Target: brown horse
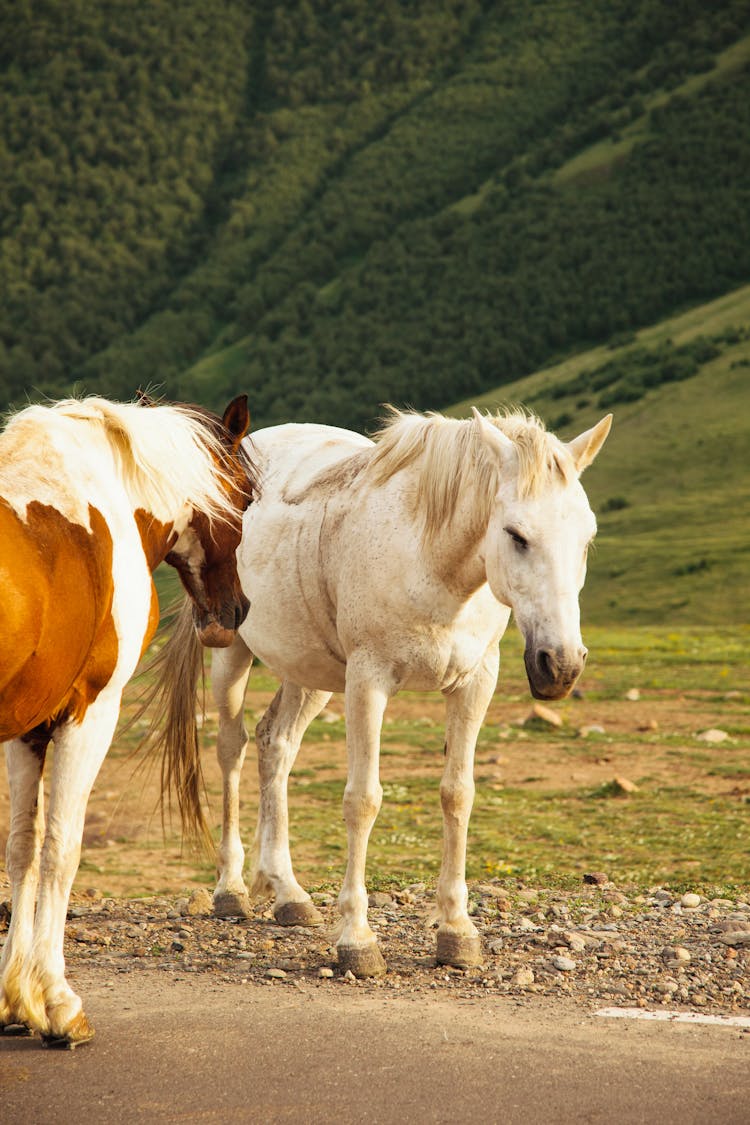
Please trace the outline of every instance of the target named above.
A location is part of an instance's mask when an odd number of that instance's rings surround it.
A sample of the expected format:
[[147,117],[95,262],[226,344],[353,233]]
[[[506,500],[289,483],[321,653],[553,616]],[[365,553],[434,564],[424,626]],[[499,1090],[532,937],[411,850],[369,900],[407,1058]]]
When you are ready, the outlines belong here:
[[[117,723],[122,693],[157,625],[159,606],[151,573],[164,558],[176,568],[192,601],[194,626],[203,644],[229,645],[249,608],[237,576],[235,552],[240,539],[243,513],[258,489],[253,466],[241,443],[250,423],[246,395],[232,400],[221,419],[193,406],[140,403],[118,404],[96,397],[28,408],[11,417],[0,437],[0,741],[4,742],[12,808],[6,865],[12,882],[13,914],[0,965],[0,1027],[20,1024],[40,1033],[46,1043],[75,1046],[93,1035],[79,999],[65,980],[63,941],[67,903],[79,860],[86,804]],[[42,778],[49,741],[54,742],[48,813],[44,816]]]

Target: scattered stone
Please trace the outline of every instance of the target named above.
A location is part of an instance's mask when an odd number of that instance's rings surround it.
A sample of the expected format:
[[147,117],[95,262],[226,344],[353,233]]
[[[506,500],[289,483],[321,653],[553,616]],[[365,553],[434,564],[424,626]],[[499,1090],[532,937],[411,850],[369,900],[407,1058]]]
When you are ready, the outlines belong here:
[[510,983],[513,987],[526,988],[534,984],[535,978],[534,973],[531,969],[525,968],[518,968],[511,978]]
[[623,776],[616,776],[613,780],[613,784],[618,791],[627,794],[633,793],[639,791],[639,787],[634,783]]
[[280,980],[285,979],[287,975],[286,971],[280,968],[268,968],[265,972],[265,977],[269,979]]
[[723,944],[733,947],[737,947],[750,945],[750,931],[746,930],[735,930],[723,933],[718,936],[718,940]]
[[585,951],[586,945],[586,940],[584,936],[579,933],[566,931],[561,935],[563,940],[572,952],[577,953],[581,953]]
[[730,736],[727,731],[716,728],[712,728],[696,734],[695,739],[712,744],[717,744],[728,740]]
[[604,727],[600,724],[590,724],[582,726],[578,730],[578,736],[585,738],[591,735],[598,735],[606,733]]
[[547,725],[555,727],[562,727],[563,723],[563,719],[559,713],[544,705],[536,701],[533,706],[530,714],[524,722],[524,726],[538,724]]
[[368,897],[368,903],[370,907],[377,908],[389,906],[393,905],[394,901],[391,895],[384,892],[378,892],[371,892]]
[[630,688],[625,694],[625,699],[632,702],[636,702],[640,700],[640,690],[637,688]]
[[701,896],[694,893],[684,893],[680,900],[680,905],[686,909],[694,909],[700,906],[701,902]]
[[180,939],[176,939],[171,942],[170,948],[174,951],[177,952],[183,952],[185,948],[184,944]]
[[609,876],[603,872],[590,872],[583,875],[583,883],[585,884],[601,886],[609,882]]
[[688,949],[680,945],[672,947],[665,947],[662,951],[662,959],[666,962],[673,962],[685,964],[691,961],[691,955]]
[[357,984],[357,979],[353,972],[348,968],[343,975],[341,980],[349,984]]
[[562,972],[569,972],[574,970],[577,966],[577,962],[569,957],[558,955],[553,957],[551,962],[554,968]]
[[329,967],[321,967],[318,972],[319,978],[326,979],[331,979],[334,975],[334,971]]
[[491,955],[498,955],[502,953],[504,948],[504,943],[502,939],[496,938],[489,943],[488,948]]
[[187,901],[187,914],[191,916],[211,916],[213,913],[213,900],[212,896],[207,889],[202,887],[194,890],[190,895]]

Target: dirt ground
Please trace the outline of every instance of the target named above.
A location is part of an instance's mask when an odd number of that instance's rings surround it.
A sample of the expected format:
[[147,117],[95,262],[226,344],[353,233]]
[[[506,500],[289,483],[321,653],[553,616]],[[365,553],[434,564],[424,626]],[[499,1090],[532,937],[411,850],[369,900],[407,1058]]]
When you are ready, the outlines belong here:
[[[745,804],[750,798],[750,757],[744,740],[728,739],[718,748],[696,737],[727,722],[727,710],[745,709],[745,704],[717,699],[716,693],[649,691],[644,698],[596,700],[572,697],[552,708],[563,721],[564,739],[555,727],[534,721],[532,735],[524,724],[532,714],[532,703],[523,685],[511,683],[509,691],[498,692],[491,703],[476,758],[475,777],[500,792],[504,788],[532,792],[587,790],[622,777],[634,783],[645,777],[653,787],[686,788],[700,794],[729,797]],[[127,739],[117,736],[95,784],[88,806],[81,867],[75,889],[82,891],[93,886],[104,896],[137,896],[160,891],[178,893],[195,882],[196,868],[189,852],[182,852],[176,832],[164,836],[159,805],[159,763],[151,758],[130,756],[135,736],[131,731]],[[381,772],[384,785],[421,777],[438,787],[443,761],[441,750],[443,703],[439,695],[408,693],[394,697],[386,714]],[[310,779],[343,782],[347,773],[343,725],[343,698],[334,695],[322,718],[305,737],[293,775],[300,773],[296,800]],[[205,718],[202,760],[213,823],[219,824],[221,777],[214,755],[216,716],[209,708]],[[253,825],[258,789],[253,740],[242,776],[242,807],[245,823]],[[269,688],[254,689],[252,679],[247,698],[246,722],[250,732],[274,694]],[[9,814],[8,792],[4,777],[0,784],[0,848],[4,852]],[[302,873],[310,870],[304,841],[295,845],[294,861]],[[417,752],[421,732],[437,746],[434,753]],[[341,822],[340,806],[331,800],[330,824]],[[409,741],[398,739],[406,725]]]
[[[498,878],[471,885],[472,907],[483,940],[484,964],[464,971],[435,966],[435,934],[430,925],[434,891],[420,883],[372,898],[371,919],[390,969],[384,979],[348,982],[337,971],[334,933],[337,916],[333,892],[314,895],[326,925],[310,930],[277,926],[267,902],[257,902],[249,919],[213,919],[209,891],[196,882],[195,864],[173,836],[163,842],[157,804],[158,768],[135,770],[126,745],[117,739],[98,779],[89,805],[82,863],[73,896],[66,935],[66,959],[72,971],[93,964],[119,971],[175,976],[208,973],[227,983],[321,989],[346,985],[372,994],[439,995],[468,999],[507,994],[534,1005],[561,998],[589,1006],[595,1003],[682,1008],[730,1014],[750,1014],[750,905],[743,898],[683,900],[679,893],[623,889],[605,878],[566,892],[550,887],[509,887]],[[747,798],[747,749],[730,739],[719,753],[695,735],[720,725],[736,701],[721,702],[716,695],[652,691],[647,698],[607,700],[573,698],[555,707],[565,722],[565,739],[553,728],[524,726],[533,704],[522,690],[494,697],[477,758],[477,773],[490,787],[569,791],[603,784],[617,777],[688,787],[697,792]],[[383,781],[393,783],[418,775],[439,781],[443,755],[414,752],[422,728],[435,744],[443,710],[440,697],[405,695],[391,702],[384,730]],[[303,747],[297,767],[318,777],[345,778],[345,749],[341,729],[342,700],[335,698]],[[257,788],[255,765],[250,754],[243,778],[245,810],[254,816]],[[249,727],[273,696],[267,686],[248,694]],[[218,793],[219,775],[210,747],[203,757],[209,793]],[[7,791],[0,796],[0,824],[8,824]],[[216,723],[208,713],[205,740],[211,746]],[[585,733],[592,724],[605,730],[605,740]],[[331,804],[330,823],[340,821],[340,806]],[[8,897],[7,879],[1,878],[0,899]],[[294,860],[304,866],[304,849]]]

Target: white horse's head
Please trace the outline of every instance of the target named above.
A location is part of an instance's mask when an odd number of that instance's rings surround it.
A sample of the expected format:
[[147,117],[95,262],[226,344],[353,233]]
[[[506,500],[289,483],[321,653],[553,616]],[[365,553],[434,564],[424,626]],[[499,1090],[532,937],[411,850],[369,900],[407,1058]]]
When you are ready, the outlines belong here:
[[548,453],[544,473],[529,474],[529,466],[523,464],[522,447],[475,410],[475,424],[487,449],[502,462],[501,482],[485,538],[485,560],[487,580],[496,599],[511,608],[525,641],[525,665],[532,694],[539,699],[560,699],[568,694],[583,670],[587,652],[582,642],[578,596],[585,580],[587,549],[596,531],[596,521],[578,477],[598,453],[611,427],[611,414],[566,445],[550,434],[544,433]]

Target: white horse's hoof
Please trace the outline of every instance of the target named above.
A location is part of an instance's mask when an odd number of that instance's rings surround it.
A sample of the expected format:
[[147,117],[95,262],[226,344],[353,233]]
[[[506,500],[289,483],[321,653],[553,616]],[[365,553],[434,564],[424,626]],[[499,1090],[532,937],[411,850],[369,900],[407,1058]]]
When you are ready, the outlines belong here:
[[436,959],[438,965],[447,965],[459,968],[467,968],[481,965],[483,961],[481,943],[480,938],[476,935],[458,934],[450,930],[439,930],[437,936],[437,950]]
[[300,902],[289,902],[282,904],[274,909],[274,919],[280,926],[293,926],[314,927],[323,925],[324,921],[323,916],[309,900]]
[[213,895],[213,911],[215,916],[219,918],[227,918],[234,917],[249,918],[251,914],[251,906],[249,897],[247,893],[221,892]]
[[337,946],[338,965],[342,975],[349,971],[359,979],[379,977],[386,973],[387,967],[377,943],[373,942],[363,946]]
[[42,1044],[47,1048],[72,1050],[76,1047],[92,1040],[95,1033],[84,1013],[81,1011],[64,1031],[56,1032],[50,1031],[41,1033]]

